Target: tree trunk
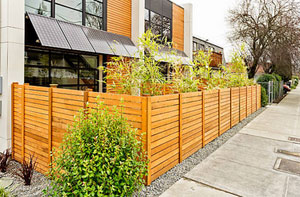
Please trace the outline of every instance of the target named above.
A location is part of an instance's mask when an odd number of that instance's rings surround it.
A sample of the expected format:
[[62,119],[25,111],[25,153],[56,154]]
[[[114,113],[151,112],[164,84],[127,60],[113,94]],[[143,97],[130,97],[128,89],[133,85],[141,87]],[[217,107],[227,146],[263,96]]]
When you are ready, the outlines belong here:
[[253,63],[248,72],[248,78],[250,79],[255,77],[253,76],[255,76],[258,63],[258,59],[254,59]]

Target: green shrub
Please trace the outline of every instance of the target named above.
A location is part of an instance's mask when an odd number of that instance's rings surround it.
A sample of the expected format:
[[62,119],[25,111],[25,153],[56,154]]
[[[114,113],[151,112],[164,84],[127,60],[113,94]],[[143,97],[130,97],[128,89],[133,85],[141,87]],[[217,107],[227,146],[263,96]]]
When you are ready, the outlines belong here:
[[266,91],[267,90],[263,87],[261,87],[261,104],[264,108],[268,103],[268,97]]
[[293,76],[292,79],[292,83],[296,88],[298,86],[299,82],[299,77],[297,76]]
[[275,77],[276,81],[281,82],[282,81],[282,77],[280,75],[273,73],[272,75]]
[[9,197],[10,196],[9,192],[5,191],[5,189],[1,187],[0,188],[0,197]]
[[78,116],[75,117],[73,125],[69,129],[58,151],[54,152],[55,157],[52,164],[53,168],[50,171],[50,177],[53,181],[52,185],[44,192],[54,196],[129,196],[136,191],[141,188],[144,182],[144,178],[147,174],[147,161],[143,147],[142,136],[137,134],[136,129],[133,129],[117,108],[110,110],[103,105],[103,103],[99,103],[95,109],[90,109],[88,113],[81,110]]

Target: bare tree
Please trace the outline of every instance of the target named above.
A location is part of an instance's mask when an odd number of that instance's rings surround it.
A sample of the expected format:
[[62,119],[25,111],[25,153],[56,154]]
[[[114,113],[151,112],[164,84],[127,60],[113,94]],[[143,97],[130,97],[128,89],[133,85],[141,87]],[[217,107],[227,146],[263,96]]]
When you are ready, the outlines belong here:
[[241,1],[236,8],[230,10],[228,20],[232,27],[232,31],[229,39],[234,42],[242,42],[246,44],[251,61],[248,61],[248,74],[250,78],[253,78],[256,72],[258,64],[272,61],[273,51],[275,51],[279,48],[286,47],[290,49],[284,52],[286,53],[285,57],[291,57],[291,51],[300,46],[297,45],[299,38],[299,23],[300,19],[299,14],[299,4],[294,0],[241,0]]

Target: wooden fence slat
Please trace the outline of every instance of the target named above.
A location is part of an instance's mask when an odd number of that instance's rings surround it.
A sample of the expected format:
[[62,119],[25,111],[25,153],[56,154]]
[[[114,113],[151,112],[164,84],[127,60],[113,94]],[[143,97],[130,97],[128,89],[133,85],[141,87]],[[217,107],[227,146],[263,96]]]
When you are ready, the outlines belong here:
[[179,162],[181,163],[183,159],[183,151],[182,147],[183,145],[182,132],[183,118],[182,107],[183,103],[182,105],[183,99],[182,94],[179,94]]
[[219,88],[218,95],[218,136],[222,135],[221,134],[220,132],[221,124],[221,92]]
[[206,146],[205,145],[205,106],[204,108],[205,104],[205,91],[203,91],[202,96],[202,147]]
[[15,118],[14,115],[14,106],[15,98],[14,100],[15,89],[15,85],[19,84],[15,82],[13,84],[12,82],[11,89],[11,144],[12,150],[11,148],[12,154],[12,158],[15,159],[14,154],[15,156],[14,145],[14,118]]
[[232,121],[233,123],[232,118],[233,120],[232,113],[232,88],[230,88],[230,128],[232,128]]
[[147,97],[146,110],[147,108],[146,115],[146,123],[147,127],[146,131],[147,141],[146,139],[147,148],[147,152],[149,161],[148,168],[147,185],[150,185],[152,181],[151,176],[152,176],[151,169],[152,168],[151,163],[151,125],[152,121],[151,120],[151,116],[152,106],[151,97]]

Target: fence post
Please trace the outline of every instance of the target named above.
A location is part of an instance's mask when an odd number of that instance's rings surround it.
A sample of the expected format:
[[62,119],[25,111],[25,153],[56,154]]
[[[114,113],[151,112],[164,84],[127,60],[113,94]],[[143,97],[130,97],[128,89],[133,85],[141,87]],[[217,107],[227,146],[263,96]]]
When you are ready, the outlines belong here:
[[239,89],[239,123],[241,120],[240,116],[241,114],[241,95],[240,86]]
[[53,88],[57,88],[58,85],[56,84],[50,84],[50,88],[48,90],[48,155],[49,153],[48,158],[50,167],[51,167],[52,157],[52,104],[53,98],[52,100],[53,94]]
[[202,147],[206,146],[205,145],[205,91],[206,90],[202,91]]
[[219,88],[218,93],[218,136],[222,135],[221,134],[220,130],[221,128],[221,112],[220,114],[221,110],[220,112],[221,108],[221,91]]
[[183,159],[183,153],[182,144],[183,146],[182,142],[183,138],[182,140],[182,126],[183,122],[181,121],[183,121],[182,112],[182,94],[179,94],[179,163],[181,163]]
[[230,128],[232,128],[232,88],[230,88]]
[[151,179],[151,109],[152,111],[151,103],[152,105],[151,97],[143,97],[142,102],[143,115],[142,116],[142,125],[144,131],[145,129],[146,133],[146,145],[147,157],[149,161],[148,166],[148,174],[146,182],[147,185],[150,185],[152,180]]
[[22,123],[21,133],[22,137],[22,152],[21,157],[22,155],[22,160],[25,160],[25,86],[27,86],[30,84],[24,83],[22,87],[21,98],[21,105],[22,121],[21,119]]
[[14,86],[19,83],[15,82],[13,84],[12,82],[11,89],[11,147],[12,159],[16,159],[14,157],[14,117],[15,119],[14,114]]

